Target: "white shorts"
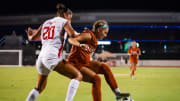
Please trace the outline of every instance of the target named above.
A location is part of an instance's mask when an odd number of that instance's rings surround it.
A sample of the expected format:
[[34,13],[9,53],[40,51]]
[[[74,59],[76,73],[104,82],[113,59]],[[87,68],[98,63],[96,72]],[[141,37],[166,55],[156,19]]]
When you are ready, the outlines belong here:
[[57,65],[62,59],[60,58],[50,58],[52,59],[43,57],[38,57],[38,59],[36,63],[36,67],[38,72],[42,75],[48,75],[51,71],[55,70],[54,69]]

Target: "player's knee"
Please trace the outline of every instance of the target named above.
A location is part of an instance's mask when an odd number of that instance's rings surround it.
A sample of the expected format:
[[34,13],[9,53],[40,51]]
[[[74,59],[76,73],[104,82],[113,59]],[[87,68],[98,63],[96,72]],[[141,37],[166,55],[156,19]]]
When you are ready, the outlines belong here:
[[100,76],[96,75],[93,77],[93,80],[94,78],[93,83],[95,83],[98,84],[96,83],[100,84],[101,83],[101,79]]
[[76,75],[75,79],[79,80],[77,81],[82,81],[83,76],[82,75],[79,71]]
[[44,88],[36,87],[35,89],[40,93],[46,88]]

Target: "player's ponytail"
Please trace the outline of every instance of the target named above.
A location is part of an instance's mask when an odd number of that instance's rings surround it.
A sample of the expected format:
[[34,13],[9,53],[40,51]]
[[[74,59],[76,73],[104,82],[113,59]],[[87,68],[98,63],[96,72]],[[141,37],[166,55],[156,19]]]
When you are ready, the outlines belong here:
[[104,28],[109,27],[107,21],[105,20],[98,20],[94,22],[92,30],[94,32],[99,28]]
[[62,17],[64,17],[64,13],[68,14],[72,14],[72,11],[63,4],[60,3],[56,5],[57,12],[57,16],[58,15]]

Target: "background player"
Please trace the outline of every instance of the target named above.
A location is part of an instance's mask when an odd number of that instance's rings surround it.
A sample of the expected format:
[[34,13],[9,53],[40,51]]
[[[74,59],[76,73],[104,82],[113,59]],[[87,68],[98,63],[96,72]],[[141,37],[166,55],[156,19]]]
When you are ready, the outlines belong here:
[[[28,31],[28,39],[31,40],[37,39],[37,38],[41,36],[42,46],[42,48],[40,54],[36,63],[36,65],[38,72],[38,79],[36,87],[30,92],[26,100],[27,101],[34,101],[41,92],[45,89],[47,81],[48,74],[53,70],[54,70],[59,73],[65,75],[63,74],[71,75],[72,80],[70,82],[67,94],[66,101],[72,101],[72,100],[79,85],[79,81],[81,81],[82,77],[81,73],[75,68],[70,64],[63,62],[65,61],[61,61],[62,59],[62,51],[64,43],[65,40],[67,35],[66,34],[65,32],[68,32],[69,37],[73,37],[75,33],[75,32],[71,26],[70,22],[67,20],[65,19],[70,19],[72,18],[72,14],[71,10],[67,8],[63,5],[62,4],[58,4],[57,7],[57,17],[55,17],[44,22],[44,24],[37,30],[36,34],[32,34],[32,30]],[[80,46],[83,47],[83,44]]]
[[131,46],[128,50],[130,64],[130,68],[131,72],[130,74],[133,80],[134,78],[135,80],[135,76],[136,66],[138,62],[138,59],[141,54],[141,52],[139,48],[137,46],[136,41],[132,41],[131,44]]

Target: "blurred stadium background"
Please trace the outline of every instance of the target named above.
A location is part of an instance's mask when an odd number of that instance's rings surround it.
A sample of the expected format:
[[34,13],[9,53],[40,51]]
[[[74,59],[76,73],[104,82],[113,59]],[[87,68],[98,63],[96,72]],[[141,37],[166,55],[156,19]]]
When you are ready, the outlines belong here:
[[[137,72],[137,80],[133,81],[128,77],[120,76],[116,76],[121,89],[132,92],[133,98],[137,101],[159,101],[179,100],[178,96],[180,93],[180,86],[179,88],[180,81],[179,74],[180,68],[173,68],[176,67],[180,67],[180,8],[177,1],[173,0],[169,1],[159,0],[158,1],[154,0],[145,1],[139,0],[134,1],[130,0],[123,1],[113,0],[109,1],[97,0],[92,0],[88,1],[84,0],[71,0],[37,1],[33,0],[29,1],[15,1],[5,0],[0,5],[0,64],[2,68],[0,68],[0,101],[20,101],[24,100],[29,91],[34,85],[36,80],[35,76],[36,72],[35,68],[28,68],[34,66],[41,48],[41,41],[28,41],[25,31],[29,26],[33,28],[38,28],[45,20],[55,16],[56,12],[55,5],[60,2],[63,3],[73,11],[72,25],[74,29],[80,32],[86,27],[91,29],[91,26],[96,19],[106,19],[109,23],[110,27],[110,31],[107,38],[98,42],[98,47],[93,58],[93,59],[104,62],[113,67],[121,67],[119,68],[111,68],[115,74],[122,73],[128,74],[129,72],[127,67],[129,66],[127,51],[132,40],[136,40],[140,49],[141,49],[142,54],[139,58],[139,62],[138,66],[140,67]],[[45,101],[50,100],[58,101],[58,99],[64,100],[66,93],[60,92],[64,96],[60,96],[49,88],[45,92],[49,91],[56,95],[50,94],[50,97],[44,93],[40,96],[44,96],[41,100]],[[91,99],[89,90],[88,94],[85,88],[91,88],[88,86],[81,86],[79,93],[75,101],[80,99],[83,101],[87,97]],[[103,99],[105,101],[114,100],[113,96],[109,88],[107,93],[104,92]],[[64,58],[67,58],[68,54],[70,51],[71,45],[67,43],[64,49]],[[58,79],[57,83],[65,82],[69,82],[62,77],[63,79]],[[52,82],[56,83],[57,78],[54,74],[50,77],[53,78]],[[103,85],[103,89],[107,89],[107,85]],[[23,67],[23,68],[16,67],[18,66]],[[13,68],[6,68],[8,67],[15,67]],[[154,67],[152,68],[146,68],[148,67]],[[53,86],[57,87],[58,85]],[[110,94],[110,96],[106,96]],[[22,93],[15,93],[20,92]]]
[[[115,57],[110,56],[108,60],[113,60],[109,63],[115,66],[128,65],[128,58],[126,54],[128,48],[131,40],[136,40],[142,52],[140,59],[139,66],[180,66],[180,33],[180,10],[175,2],[167,1],[148,1],[147,3],[142,1],[130,1],[131,3],[127,1],[123,1],[119,3],[116,1],[109,2],[107,1],[92,1],[87,3],[84,1],[80,1],[67,0],[63,1],[56,1],[49,3],[41,1],[36,2],[32,1],[26,3],[22,0],[22,4],[5,2],[1,4],[0,29],[0,50],[22,50],[22,58],[19,54],[21,53],[8,51],[9,52],[0,51],[1,56],[1,60],[0,65],[34,65],[37,57],[41,48],[41,42],[39,41],[27,42],[27,36],[25,30],[29,26],[33,28],[38,28],[45,20],[55,16],[55,6],[57,2],[61,2],[67,5],[74,12],[72,22],[74,29],[80,32],[86,27],[90,28],[94,21],[98,19],[105,19],[109,22],[110,26],[110,31],[107,38],[99,42],[99,45],[96,53],[101,53],[107,51],[115,55]],[[71,45],[67,44],[64,49],[65,53],[69,53]],[[106,60],[107,57],[99,57],[99,60]],[[14,56],[19,59],[14,60]],[[3,9],[6,5],[7,9]],[[42,4],[44,6],[39,6]],[[163,5],[159,4],[163,3]],[[7,60],[9,61],[2,61]]]

